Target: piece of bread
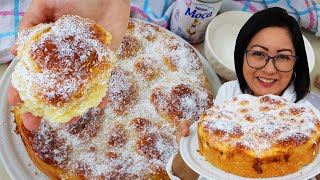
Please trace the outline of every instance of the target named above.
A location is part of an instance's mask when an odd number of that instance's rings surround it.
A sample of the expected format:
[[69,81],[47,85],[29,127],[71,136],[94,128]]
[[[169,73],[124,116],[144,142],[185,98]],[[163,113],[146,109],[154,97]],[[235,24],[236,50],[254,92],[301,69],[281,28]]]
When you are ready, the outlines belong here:
[[306,107],[285,100],[278,96],[268,95],[257,97],[249,95],[239,95],[234,97],[220,106],[215,106],[206,111],[201,117],[198,126],[198,134],[200,153],[211,163],[215,166],[227,172],[246,177],[257,178],[261,178],[287,175],[296,172],[313,161],[318,154],[320,141],[320,121],[311,107]]
[[17,89],[23,102],[21,109],[22,112],[30,112],[34,115],[53,122],[66,122],[77,116],[81,115],[90,108],[98,106],[107,91],[107,85],[114,63],[114,56],[108,47],[111,41],[111,35],[100,26],[91,20],[72,15],[68,15],[61,18],[54,23],[48,24],[41,24],[25,31],[19,34],[19,44],[17,56],[20,60],[15,68],[12,77],[12,86]]
[[108,83],[107,97],[108,103],[103,111],[93,107],[85,113],[77,124],[71,125],[42,121],[38,130],[33,132],[27,130],[22,126],[21,110],[19,106],[15,107],[14,112],[17,125],[17,132],[21,135],[29,155],[37,167],[51,178],[58,179],[169,179],[165,170],[165,166],[170,156],[178,150],[174,132],[176,124],[183,119],[197,120],[202,113],[212,105],[212,96],[199,58],[194,50],[188,45],[181,42],[156,26],[131,19],[124,39],[119,50],[116,54],[117,58],[116,65],[112,70]]

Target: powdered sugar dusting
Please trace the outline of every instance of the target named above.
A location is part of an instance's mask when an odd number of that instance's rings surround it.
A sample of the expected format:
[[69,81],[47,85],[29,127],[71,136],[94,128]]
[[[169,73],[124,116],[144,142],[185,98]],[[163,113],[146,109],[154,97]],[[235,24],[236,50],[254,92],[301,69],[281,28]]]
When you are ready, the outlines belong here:
[[[80,17],[74,16],[68,16],[60,19],[52,26],[51,30],[40,36],[36,43],[32,44],[31,47],[32,58],[35,58],[37,64],[41,69],[41,73],[36,74],[41,88],[37,89],[39,94],[42,94],[50,102],[51,99],[58,98],[57,102],[64,102],[69,101],[72,96],[80,89],[85,90],[82,86],[86,86],[88,84],[88,80],[91,79],[93,74],[91,74],[92,69],[97,69],[101,65],[100,61],[105,61],[110,56],[107,51],[104,42],[100,42],[92,31],[95,28],[91,20],[83,21]],[[103,68],[99,70],[101,74],[107,68]],[[89,56],[97,56],[97,60],[92,57]]]
[[[103,90],[107,88],[107,79],[110,74],[110,70],[113,65],[112,53],[107,47],[111,40],[111,36],[91,20],[70,15],[64,16],[52,24],[41,24],[30,30],[20,33],[19,52],[20,61],[14,70],[12,84],[18,90],[23,101],[29,103],[36,102],[35,107],[31,107],[23,106],[24,110],[45,118],[49,120],[58,119],[63,122],[69,120],[73,117],[79,115],[87,109],[97,105],[105,94],[101,93],[94,105],[86,104],[82,104],[84,109],[77,112],[79,114],[71,114],[69,118],[64,114],[72,107],[76,106],[87,100],[85,95],[93,93],[92,90],[99,84]],[[57,115],[50,115],[49,111],[57,111]]]
[[[169,158],[177,149],[177,145],[173,134],[174,128],[169,123],[163,122],[159,122],[155,119],[148,119],[150,122],[149,126],[141,131],[137,131],[132,123],[133,119],[120,117],[113,113],[109,114],[106,113],[97,120],[97,113],[93,112],[101,110],[94,108],[88,112],[81,118],[87,118],[81,123],[89,123],[95,121],[100,121],[96,124],[101,127],[96,135],[92,137],[80,137],[79,135],[83,129],[76,133],[68,133],[68,126],[61,124],[52,124],[50,126],[44,121],[37,133],[36,137],[40,137],[33,141],[33,146],[48,153],[38,153],[38,156],[46,162],[53,163],[59,167],[64,167],[79,175],[83,175],[90,179],[100,177],[100,176],[109,179],[114,176],[118,178],[123,177],[130,177],[136,179],[146,179],[146,175],[151,174],[155,174],[164,169],[166,163]],[[122,125],[124,134],[115,131],[114,127]],[[111,135],[116,143],[108,143],[107,137]]]
[[[272,146],[280,146],[288,144],[297,145],[305,143],[313,133],[320,133],[316,126],[320,121],[311,108],[310,108],[287,101],[278,96],[272,95],[267,95],[259,97],[243,94],[244,95],[239,95],[219,106],[216,106],[206,111],[208,115],[202,121],[198,122],[208,130],[209,134],[219,131],[219,137],[214,138],[215,141],[229,143],[229,145],[234,146],[238,143],[242,143],[249,148],[254,150],[258,155]],[[238,134],[237,138],[230,139],[230,135],[234,134]]]

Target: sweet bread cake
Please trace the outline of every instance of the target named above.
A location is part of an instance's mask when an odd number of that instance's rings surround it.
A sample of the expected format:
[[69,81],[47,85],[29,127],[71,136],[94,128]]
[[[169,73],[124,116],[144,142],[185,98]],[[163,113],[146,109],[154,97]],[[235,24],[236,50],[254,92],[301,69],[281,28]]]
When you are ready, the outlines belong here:
[[15,121],[17,125],[17,131],[21,136],[30,157],[37,167],[49,177],[55,179],[169,179],[165,170],[165,166],[170,156],[177,151],[178,147],[174,135],[175,126],[181,119],[190,119],[197,120],[202,113],[212,105],[212,96],[199,58],[194,50],[188,45],[176,39],[157,26],[131,19],[124,39],[119,50],[115,53],[116,59],[115,66],[111,71],[111,76],[106,78],[108,88],[106,92],[108,101],[106,106],[103,110],[94,107],[89,109],[81,117],[80,121],[72,125],[43,121],[37,131],[30,131],[23,127],[21,112],[22,107],[18,106],[14,108]]
[[106,94],[108,80],[110,76],[112,67],[114,66],[114,56],[108,47],[111,41],[111,35],[100,26],[93,21],[75,16],[64,16],[54,23],[48,24],[41,24],[20,34],[19,39],[18,55],[17,56],[20,60],[15,68],[12,77],[12,84],[18,91],[23,103],[21,106],[21,112],[29,112],[36,116],[41,117],[47,120],[57,122],[66,122],[74,117],[82,115],[85,111],[98,105]]
[[259,178],[278,176],[283,176],[297,171],[312,162],[319,152],[320,136],[320,121],[311,107],[307,107],[289,102],[278,96],[272,95],[267,95],[259,97],[255,97],[250,95],[238,95],[219,106],[215,106],[204,112],[198,123],[198,134],[200,153],[208,161],[215,166],[227,172],[246,177]]

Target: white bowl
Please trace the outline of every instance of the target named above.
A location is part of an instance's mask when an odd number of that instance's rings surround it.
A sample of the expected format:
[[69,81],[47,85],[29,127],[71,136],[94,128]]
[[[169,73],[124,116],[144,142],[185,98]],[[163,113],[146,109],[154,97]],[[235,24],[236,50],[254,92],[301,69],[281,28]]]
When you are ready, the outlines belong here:
[[[236,39],[239,32],[241,28],[245,23],[253,14],[241,11],[229,11],[224,13],[220,14],[213,19],[209,24],[206,31],[205,40],[204,44],[205,54],[208,61],[213,67],[216,73],[226,80],[232,80],[237,79],[235,71],[234,62],[234,52]],[[303,36],[304,41],[308,59],[309,73],[311,73],[314,67],[315,61],[315,55],[312,47],[309,41]]]

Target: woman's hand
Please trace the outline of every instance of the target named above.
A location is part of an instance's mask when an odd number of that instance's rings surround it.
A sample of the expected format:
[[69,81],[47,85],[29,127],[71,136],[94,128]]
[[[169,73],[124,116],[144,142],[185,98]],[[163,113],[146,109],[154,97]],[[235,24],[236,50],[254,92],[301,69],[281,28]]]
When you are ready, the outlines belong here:
[[185,163],[182,158],[180,154],[181,153],[178,153],[173,161],[173,163],[172,170],[174,175],[178,177],[182,180],[195,180],[197,179],[199,175],[195,172],[186,164]]
[[188,136],[189,132],[189,127],[195,122],[192,120],[184,120],[180,121],[176,129],[177,129],[175,136],[176,134],[176,140],[179,145],[182,136],[184,137]]
[[[120,45],[124,36],[128,24],[130,13],[130,0],[63,0],[33,0],[30,6],[25,14],[22,18],[19,25],[19,31],[28,28],[32,27],[41,23],[53,22],[60,18],[63,15],[71,14],[95,20],[99,24],[104,27],[107,31],[111,32],[112,37],[111,48],[114,51],[116,51]],[[12,49],[12,54],[17,55],[17,46],[15,45]]]
[[[173,163],[172,170],[174,175],[179,177],[181,179],[197,179],[199,175],[192,170],[183,160],[179,152],[173,161]],[[179,144],[182,136],[184,137],[188,136],[189,132],[189,127],[195,122],[191,120],[182,120],[184,121],[180,121],[177,127],[176,138],[178,144]]]
[[[19,25],[19,31],[35,26],[41,23],[46,23],[53,22],[60,18],[61,16],[69,14],[78,15],[82,17],[93,19],[100,25],[112,34],[112,40],[110,48],[114,51],[116,51],[120,45],[124,36],[128,24],[130,12],[130,1],[128,0],[54,0],[33,0],[30,6],[25,14],[22,18]],[[37,117],[30,113],[26,113],[22,115],[23,117],[23,122],[25,127],[30,130],[36,130],[39,126],[41,121],[41,117]],[[10,85],[8,92],[8,100],[10,105],[14,106],[19,105],[22,101],[17,90]],[[104,108],[107,103],[108,99],[105,97],[99,105],[99,108]],[[73,124],[79,121],[80,117],[75,117],[70,120],[68,124]],[[17,45],[14,45],[11,50],[13,55],[17,55]]]
[[[24,127],[29,130],[32,131],[34,131],[38,129],[41,123],[41,117],[38,117],[29,112],[25,112],[27,113],[22,114],[22,118]],[[8,99],[9,105],[13,106],[17,106],[23,103],[19,95],[19,92],[13,87],[11,83],[10,84],[8,90]],[[103,109],[105,108],[108,102],[109,98],[108,92],[107,94],[102,100],[98,106],[98,108]],[[73,118],[66,124],[71,125],[76,123],[80,120],[80,116],[78,116]]]

